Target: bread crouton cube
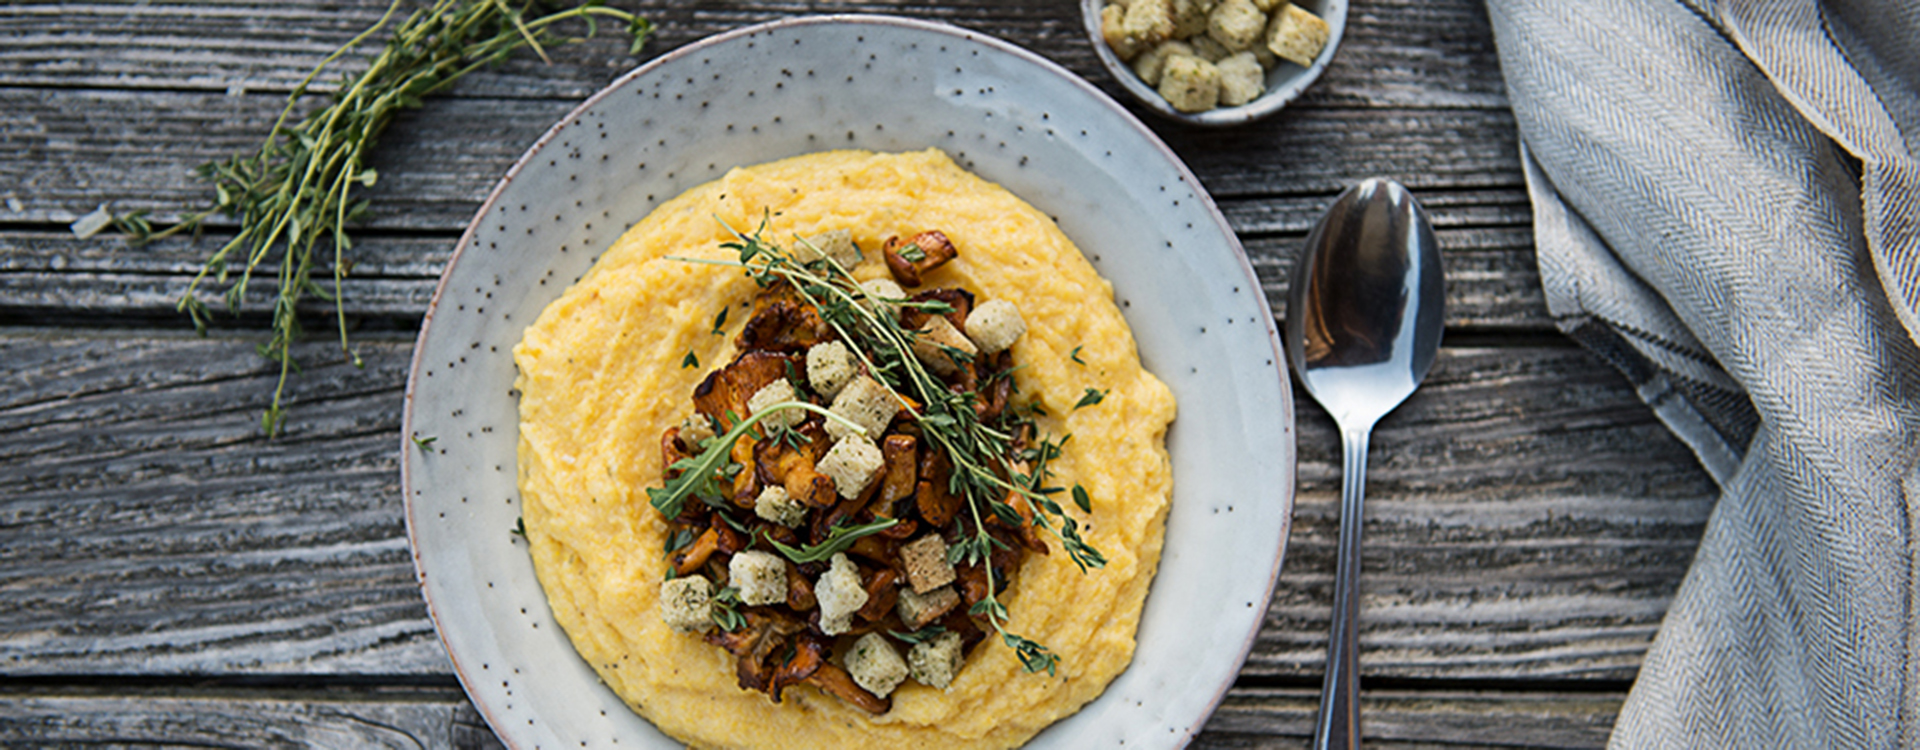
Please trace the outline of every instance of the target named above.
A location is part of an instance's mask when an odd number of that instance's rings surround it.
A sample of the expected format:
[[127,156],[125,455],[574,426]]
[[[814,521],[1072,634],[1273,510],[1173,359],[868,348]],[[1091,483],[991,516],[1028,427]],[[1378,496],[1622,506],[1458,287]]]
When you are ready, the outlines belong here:
[[877,314],[894,320],[898,319],[901,307],[900,301],[907,297],[905,290],[896,282],[890,278],[876,278],[860,283],[861,292],[865,295],[863,300],[869,308]]
[[1253,0],[1255,6],[1263,13],[1271,14],[1279,7],[1289,4],[1290,0]]
[[812,345],[806,355],[807,376],[810,385],[816,393],[828,398],[836,396],[857,371],[857,361],[845,344],[839,341],[830,341]]
[[742,603],[749,605],[764,605],[786,602],[787,594],[786,561],[774,553],[757,550],[745,550],[732,555],[728,568],[730,585],[737,590]]
[[914,591],[911,587],[900,589],[896,603],[896,610],[903,623],[910,629],[917,630],[922,628],[944,616],[961,602],[959,594],[950,586],[944,586],[923,594]]
[[701,442],[716,437],[711,421],[706,416],[696,413],[689,416],[679,424],[679,439],[691,449],[697,449]]
[[846,668],[856,684],[881,698],[886,698],[908,677],[909,669],[906,662],[886,637],[875,631],[859,637],[848,651],[845,658]]
[[754,508],[756,516],[773,523],[790,528],[798,527],[804,520],[807,509],[802,502],[792,497],[782,485],[767,485],[755,499]]
[[1120,4],[1109,4],[1101,9],[1101,32],[1103,40],[1121,60],[1129,60],[1139,53],[1144,45],[1126,34],[1124,21],[1127,7]]
[[1216,63],[1234,53],[1212,38],[1202,34],[1188,40],[1194,56],[1211,63]]
[[1132,0],[1127,6],[1123,22],[1123,32],[1145,48],[1171,38],[1174,29],[1173,0]]
[[1172,0],[1174,27],[1172,34],[1173,39],[1183,39],[1205,33],[1209,13],[1217,4],[1219,0]]
[[975,306],[965,320],[966,334],[982,353],[996,354],[1007,349],[1021,336],[1025,334],[1027,326],[1017,307],[1011,302],[1000,299],[993,299]]
[[1199,112],[1217,107],[1220,78],[1219,70],[1212,64],[1196,57],[1175,55],[1168,58],[1163,68],[1162,79],[1157,90],[1176,110],[1184,112]]
[[821,574],[814,587],[815,598],[820,610],[820,630],[827,635],[839,635],[850,629],[852,616],[866,604],[869,596],[862,584],[858,570],[845,553],[836,553],[831,557],[829,569]]
[[809,263],[823,259],[830,259],[841,268],[850,272],[861,264],[864,258],[860,250],[853,240],[850,230],[843,228],[820,233],[803,239],[794,246],[793,258],[803,263]]
[[661,584],[659,602],[662,620],[677,632],[703,632],[712,628],[711,605],[713,591],[711,582],[703,576],[692,575],[666,580]]
[[960,371],[961,365],[957,359],[965,361],[978,354],[978,348],[943,316],[937,315],[928,318],[925,324],[913,333],[912,352],[928,369],[942,376],[952,375]]
[[[901,404],[898,398],[886,387],[870,376],[860,375],[850,380],[834,398],[828,410],[864,429],[869,439],[878,438],[900,410]],[[855,432],[840,421],[829,419],[824,426],[829,437],[837,440]]]
[[[800,400],[796,391],[788,380],[783,378],[772,381],[755,392],[748,402],[749,414],[757,414],[770,407],[783,402]],[[777,425],[790,427],[801,422],[807,412],[796,408],[789,408],[772,413],[760,420],[760,424],[770,428]]]
[[1207,35],[1234,53],[1249,49],[1261,40],[1261,35],[1268,23],[1267,14],[1261,11],[1252,0],[1224,0],[1208,14]]
[[1239,106],[1254,100],[1266,92],[1264,71],[1254,54],[1250,51],[1242,51],[1222,60],[1216,64],[1221,74],[1221,85],[1218,102],[1224,106]]
[[948,546],[939,535],[930,533],[899,548],[899,556],[909,582],[915,592],[925,594],[935,589],[952,583],[956,578],[955,570],[948,559]]
[[1296,5],[1288,4],[1274,15],[1267,28],[1265,46],[1276,56],[1303,66],[1311,66],[1324,48],[1329,36],[1328,26],[1323,20]]
[[1136,75],[1150,87],[1158,85],[1163,67],[1166,58],[1174,54],[1194,55],[1192,47],[1185,42],[1177,40],[1170,40],[1140,54],[1133,59],[1131,66]]
[[834,481],[837,491],[843,499],[857,497],[873,480],[884,466],[883,454],[871,440],[857,435],[847,435],[836,442],[817,463],[817,470]]
[[948,688],[964,661],[962,638],[957,632],[948,631],[914,645],[910,650],[906,660],[909,677],[927,686],[944,690]]

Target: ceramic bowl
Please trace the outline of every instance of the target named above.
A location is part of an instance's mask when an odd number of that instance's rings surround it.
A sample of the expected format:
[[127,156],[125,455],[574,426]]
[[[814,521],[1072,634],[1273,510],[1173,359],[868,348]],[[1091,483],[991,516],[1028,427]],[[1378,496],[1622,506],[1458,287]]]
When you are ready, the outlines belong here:
[[1127,62],[1120,59],[1105,42],[1101,30],[1100,10],[1109,0],[1080,0],[1085,29],[1102,65],[1129,95],[1156,114],[1185,123],[1204,126],[1228,126],[1248,123],[1279,111],[1296,98],[1322,74],[1334,55],[1344,35],[1349,0],[1297,0],[1296,4],[1320,17],[1329,25],[1327,44],[1309,67],[1282,60],[1265,74],[1265,94],[1243,105],[1195,113],[1181,112],[1138,76]]
[[1144,364],[1168,383],[1180,403],[1168,439],[1175,490],[1159,572],[1145,604],[1134,661],[1099,698],[1033,739],[1042,748],[1176,747],[1198,732],[1233,680],[1263,619],[1289,530],[1295,468],[1292,400],[1272,314],[1237,239],[1198,181],[1152,133],[1098,89],[1040,57],[989,36],[941,24],[872,16],[827,16],[775,22],[730,32],[675,50],[624,76],[558,122],[515,164],[481,207],[449,262],[422,327],[407,388],[402,473],[409,536],[423,592],[453,666],[474,705],[510,748],[680,748],[627,708],[579,657],[553,618],[515,525],[520,513],[516,483],[517,407],[511,351],[527,325],[627,227],[672,196],[740,166],[836,147],[899,151],[937,147],[1053,216],[1107,279],[1136,334]]

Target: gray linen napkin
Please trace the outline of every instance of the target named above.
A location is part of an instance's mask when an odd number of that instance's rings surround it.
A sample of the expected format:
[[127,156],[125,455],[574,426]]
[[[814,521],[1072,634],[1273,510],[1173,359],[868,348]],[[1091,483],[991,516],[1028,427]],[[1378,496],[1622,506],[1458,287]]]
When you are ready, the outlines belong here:
[[1489,11],[1523,144],[1542,279],[1552,313],[1563,329],[1621,369],[1663,421],[1694,450],[1723,491],[1698,550],[1614,729],[1614,747],[1920,747],[1920,385],[1920,44],[1920,0],[1489,0]]

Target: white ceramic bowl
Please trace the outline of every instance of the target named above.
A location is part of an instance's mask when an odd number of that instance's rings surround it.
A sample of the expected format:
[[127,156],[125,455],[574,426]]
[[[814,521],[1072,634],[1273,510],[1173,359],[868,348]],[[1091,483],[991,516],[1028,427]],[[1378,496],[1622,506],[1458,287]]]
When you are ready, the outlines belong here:
[[1305,67],[1283,60],[1266,74],[1264,95],[1246,104],[1196,113],[1180,112],[1136,75],[1128,63],[1120,59],[1104,41],[1101,31],[1100,11],[1107,0],[1080,0],[1083,24],[1102,64],[1124,90],[1155,113],[1185,123],[1206,126],[1226,126],[1247,123],[1277,112],[1297,97],[1322,74],[1334,55],[1344,35],[1349,0],[1295,0],[1296,4],[1320,17],[1329,25],[1329,35],[1326,45],[1310,66]]
[[1235,236],[1196,179],[1152,133],[1094,87],[1040,57],[982,34],[932,23],[864,15],[785,20],[719,35],[652,60],[589,99],[531,147],[483,204],[445,271],[421,332],[407,389],[402,471],[409,534],[423,593],[458,676],[477,708],[510,748],[680,747],[630,711],[579,657],[552,618],[523,543],[517,537],[515,368],[509,356],[523,329],[626,228],[662,201],[737,166],[841,146],[893,151],[941,147],[962,164],[1052,214],[1107,279],[1136,333],[1142,357],[1179,398],[1179,415],[1169,434],[1175,489],[1161,569],[1145,604],[1134,662],[1096,701],[1037,736],[1034,748],[1177,747],[1198,731],[1233,680],[1264,617],[1288,532],[1294,483],[1294,421],[1289,386],[1273,318]]

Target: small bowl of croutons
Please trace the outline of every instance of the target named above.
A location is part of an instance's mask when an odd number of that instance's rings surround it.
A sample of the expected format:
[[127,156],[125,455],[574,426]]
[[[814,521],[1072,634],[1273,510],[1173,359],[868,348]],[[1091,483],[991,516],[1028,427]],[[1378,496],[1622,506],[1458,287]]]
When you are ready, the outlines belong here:
[[1349,0],[1081,0],[1084,22],[1100,60],[1121,86],[1152,110],[1175,120],[1200,125],[1233,125],[1249,122],[1280,110],[1323,73],[1343,35]]

